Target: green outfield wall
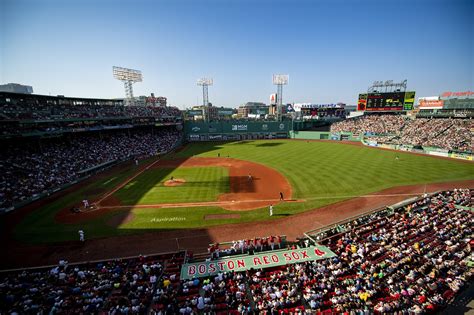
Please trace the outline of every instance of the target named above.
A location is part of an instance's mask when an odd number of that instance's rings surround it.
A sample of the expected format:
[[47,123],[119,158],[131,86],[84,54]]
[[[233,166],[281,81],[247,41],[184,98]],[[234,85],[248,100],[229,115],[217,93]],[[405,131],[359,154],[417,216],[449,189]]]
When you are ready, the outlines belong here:
[[346,132],[339,133],[331,132],[306,131],[290,131],[290,138],[296,139],[317,140],[334,140],[357,141],[361,141],[361,137],[358,135],[353,135],[352,133]]
[[291,127],[291,121],[285,121],[281,122],[271,121],[254,122],[252,121],[236,121],[197,122],[191,121],[186,121],[184,126],[185,134],[185,139],[189,141],[224,141],[243,140],[266,139],[278,139],[289,138],[289,134]]

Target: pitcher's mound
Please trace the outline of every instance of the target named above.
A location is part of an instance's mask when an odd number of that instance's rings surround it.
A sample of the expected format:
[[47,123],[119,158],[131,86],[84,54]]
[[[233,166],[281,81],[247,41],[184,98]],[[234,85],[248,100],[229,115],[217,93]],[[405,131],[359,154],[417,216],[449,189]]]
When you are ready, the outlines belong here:
[[185,179],[181,179],[177,178],[172,180],[167,180],[164,184],[164,186],[171,187],[183,185],[186,181]]

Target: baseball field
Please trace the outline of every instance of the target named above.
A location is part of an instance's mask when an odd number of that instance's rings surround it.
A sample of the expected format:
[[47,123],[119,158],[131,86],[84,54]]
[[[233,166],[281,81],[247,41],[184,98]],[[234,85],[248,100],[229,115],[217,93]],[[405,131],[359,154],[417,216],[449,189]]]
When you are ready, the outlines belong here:
[[[2,227],[11,231],[17,240],[32,244],[77,240],[77,230],[84,229],[87,239],[147,232],[203,228],[226,224],[276,220],[280,225],[286,217],[332,204],[362,196],[368,199],[374,196],[381,197],[395,195],[408,198],[414,195],[411,190],[396,189],[396,187],[422,187],[426,184],[474,180],[474,163],[371,148],[359,145],[325,141],[259,140],[242,142],[189,144],[176,152],[163,157],[141,161],[139,166],[125,164],[109,170],[54,197],[27,211],[16,224]],[[84,198],[96,205],[91,209],[76,213],[69,211],[74,206],[80,207]],[[274,215],[270,217],[268,209],[270,204],[274,205]],[[285,197],[280,201],[280,193]]]

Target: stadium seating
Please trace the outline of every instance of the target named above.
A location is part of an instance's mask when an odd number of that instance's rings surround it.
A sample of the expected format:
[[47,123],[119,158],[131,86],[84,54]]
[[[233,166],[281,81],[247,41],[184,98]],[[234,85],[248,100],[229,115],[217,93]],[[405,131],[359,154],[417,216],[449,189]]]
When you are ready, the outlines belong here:
[[396,115],[365,115],[354,119],[350,119],[336,123],[331,126],[331,132],[350,132],[354,134],[361,134],[370,133],[378,136],[371,136],[370,139],[378,142],[385,143],[436,147],[449,150],[472,152],[474,147],[474,141],[472,135],[472,130],[474,130],[474,121],[465,119],[455,119],[449,118],[443,119],[439,119],[418,118],[413,120],[404,116]]
[[39,102],[34,104],[29,104],[25,107],[24,104],[10,103],[1,104],[0,109],[0,120],[56,120],[86,118],[122,118],[145,117],[152,117],[162,119],[180,117],[181,113],[179,109],[175,107],[149,106],[125,106],[103,105],[67,105],[43,103]]
[[207,278],[179,280],[180,267],[186,261],[184,252],[76,265],[61,261],[56,267],[0,273],[0,313],[97,313],[120,314],[193,314],[201,313],[226,314],[293,314],[376,313],[426,313],[435,311],[447,305],[472,279],[472,272],[465,262],[473,259],[470,246],[474,214],[462,207],[472,207],[471,190],[459,189],[424,198],[393,211],[384,210],[358,218],[337,229],[331,229],[313,236],[336,253],[336,257],[328,259],[242,272],[221,273]]
[[13,141],[6,143],[0,154],[0,166],[2,170],[0,174],[0,208],[9,207],[16,203],[24,201],[46,191],[50,191],[84,176],[84,172],[89,169],[112,162],[155,155],[161,152],[166,152],[175,146],[182,137],[182,133],[173,128],[165,129],[158,129],[153,132],[149,129],[134,128],[126,131],[113,131],[97,133],[81,133],[59,138],[25,141],[20,143]]

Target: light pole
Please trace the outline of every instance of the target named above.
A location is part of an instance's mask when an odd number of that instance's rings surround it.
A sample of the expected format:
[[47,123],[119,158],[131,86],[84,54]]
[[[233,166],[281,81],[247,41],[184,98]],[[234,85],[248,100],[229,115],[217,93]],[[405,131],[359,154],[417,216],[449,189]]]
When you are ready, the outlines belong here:
[[124,84],[126,97],[126,101],[127,105],[134,105],[133,87],[133,83],[140,82],[143,80],[141,71],[137,70],[119,67],[113,66],[113,77],[125,83]]
[[274,85],[277,85],[277,121],[281,121],[282,117],[282,103],[283,85],[287,85],[289,80],[289,75],[278,74],[274,74],[273,76],[273,80],[272,80]]
[[213,84],[213,79],[211,78],[202,78],[198,79],[197,84],[198,86],[202,86],[203,90],[203,109],[204,121],[208,122],[209,120],[209,107],[208,90],[208,86],[212,86]]

